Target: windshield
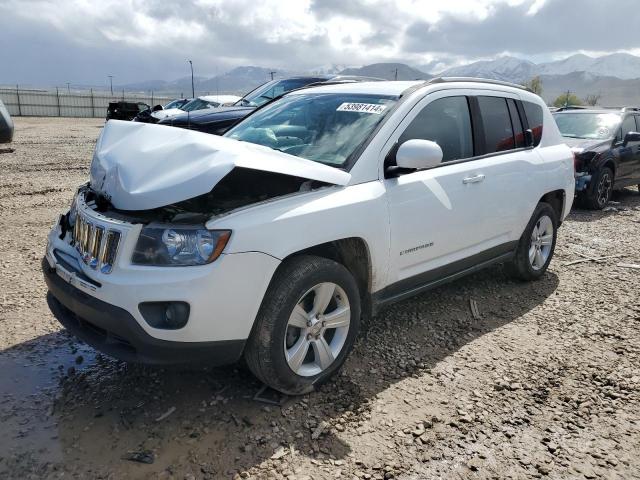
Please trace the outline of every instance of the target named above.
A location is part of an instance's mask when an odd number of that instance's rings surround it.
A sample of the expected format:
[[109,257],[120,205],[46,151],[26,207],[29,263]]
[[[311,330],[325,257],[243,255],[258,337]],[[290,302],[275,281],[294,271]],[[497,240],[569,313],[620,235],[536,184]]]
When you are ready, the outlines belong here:
[[296,94],[284,97],[263,108],[247,118],[230,131],[225,136],[244,141],[266,146],[299,157],[337,167],[343,167],[348,159],[372,132],[396,102],[397,97],[376,95],[348,94]]
[[215,107],[219,106],[219,104],[214,102],[206,101],[202,99],[196,98],[185,104],[181,109],[187,112]]
[[258,87],[244,96],[242,99],[237,102],[237,105],[258,107],[278,96],[295,89],[300,88],[311,83],[322,81],[322,78],[300,78],[298,79],[274,80],[266,83]]
[[614,137],[620,124],[620,115],[613,113],[561,113],[554,116],[558,127],[563,137],[590,139],[608,139]]
[[182,99],[178,99],[166,104],[163,108],[163,109],[180,108],[187,103],[188,103],[188,100]]

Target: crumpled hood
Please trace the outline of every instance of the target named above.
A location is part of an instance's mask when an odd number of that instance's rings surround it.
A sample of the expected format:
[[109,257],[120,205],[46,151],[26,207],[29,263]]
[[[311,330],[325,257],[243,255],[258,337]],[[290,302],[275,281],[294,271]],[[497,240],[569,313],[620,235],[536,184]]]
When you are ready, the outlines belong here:
[[563,137],[563,139],[567,145],[575,150],[586,151],[592,151],[597,150],[602,147],[603,148],[607,148],[611,145],[612,139],[601,140],[603,139],[584,139],[567,137]]
[[262,146],[194,131],[160,125],[111,120],[106,124],[97,143],[91,167],[90,182],[93,189],[109,198],[115,208],[123,210],[144,210],[157,208],[192,198],[207,193],[234,168],[245,168],[299,177],[337,185],[346,185],[352,177],[347,172],[315,162],[297,157]]

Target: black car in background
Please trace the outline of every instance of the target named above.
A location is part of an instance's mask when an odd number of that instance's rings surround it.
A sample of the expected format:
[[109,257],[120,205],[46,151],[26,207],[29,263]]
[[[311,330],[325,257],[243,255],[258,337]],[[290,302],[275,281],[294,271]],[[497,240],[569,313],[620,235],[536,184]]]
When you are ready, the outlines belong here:
[[116,102],[109,102],[106,118],[106,120],[114,119],[119,120],[131,120],[137,116],[141,112],[150,109],[150,106],[141,102],[134,102],[118,101]]
[[612,196],[612,190],[637,185],[640,190],[640,132],[640,108],[626,107],[621,109],[561,109],[554,113],[554,117],[561,133],[574,152],[575,159],[576,193],[581,204],[587,208],[596,209],[603,209]]
[[222,135],[231,127],[257,108],[263,105],[269,101],[290,91],[313,84],[364,81],[380,81],[376,78],[352,76],[337,76],[302,76],[270,81],[254,89],[238,101],[234,106],[219,108],[214,111],[205,110],[188,114],[183,114],[162,120],[159,124],[195,130],[216,135]]

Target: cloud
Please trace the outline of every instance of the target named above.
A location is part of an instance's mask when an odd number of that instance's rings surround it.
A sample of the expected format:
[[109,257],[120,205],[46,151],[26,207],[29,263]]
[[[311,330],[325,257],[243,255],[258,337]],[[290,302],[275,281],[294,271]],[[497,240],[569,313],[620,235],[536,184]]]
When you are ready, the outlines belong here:
[[[450,53],[473,57],[494,55],[504,52],[527,55],[552,54],[559,51],[567,52],[582,50],[603,51],[627,50],[640,47],[640,36],[632,34],[627,26],[637,24],[640,20],[640,14],[636,0],[617,0],[614,5],[600,0],[563,0],[543,1],[538,0],[514,5],[505,4],[495,6],[485,20],[446,15],[437,22],[432,23],[424,20],[414,22],[406,31],[403,46],[407,52],[423,52],[426,47],[437,53]],[[619,25],[615,23],[624,18],[624,22]],[[612,9],[619,13],[613,15]]]
[[[612,5],[600,0],[312,0],[173,0],[0,0],[0,83],[103,83],[111,73],[119,84],[157,78],[170,80],[189,74],[187,59],[193,59],[196,75],[210,76],[240,65],[254,65],[302,72],[327,64],[357,65],[385,61],[403,61],[415,65],[448,65],[507,52],[538,58],[579,50],[613,51],[640,48],[640,38],[627,27],[639,21],[635,0],[618,0],[612,16]],[[605,34],[596,34],[593,27],[610,18],[624,18],[624,26],[608,28]]]

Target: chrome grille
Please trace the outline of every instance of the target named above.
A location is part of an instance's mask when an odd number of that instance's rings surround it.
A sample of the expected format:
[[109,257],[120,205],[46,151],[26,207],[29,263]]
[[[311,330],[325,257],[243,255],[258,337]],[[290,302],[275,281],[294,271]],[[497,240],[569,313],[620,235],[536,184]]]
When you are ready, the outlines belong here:
[[116,259],[117,251],[121,236],[120,232],[116,230],[106,228],[86,218],[78,212],[73,230],[72,239],[73,244],[81,256],[83,262],[93,269],[98,269],[103,273],[107,274],[111,272]]

